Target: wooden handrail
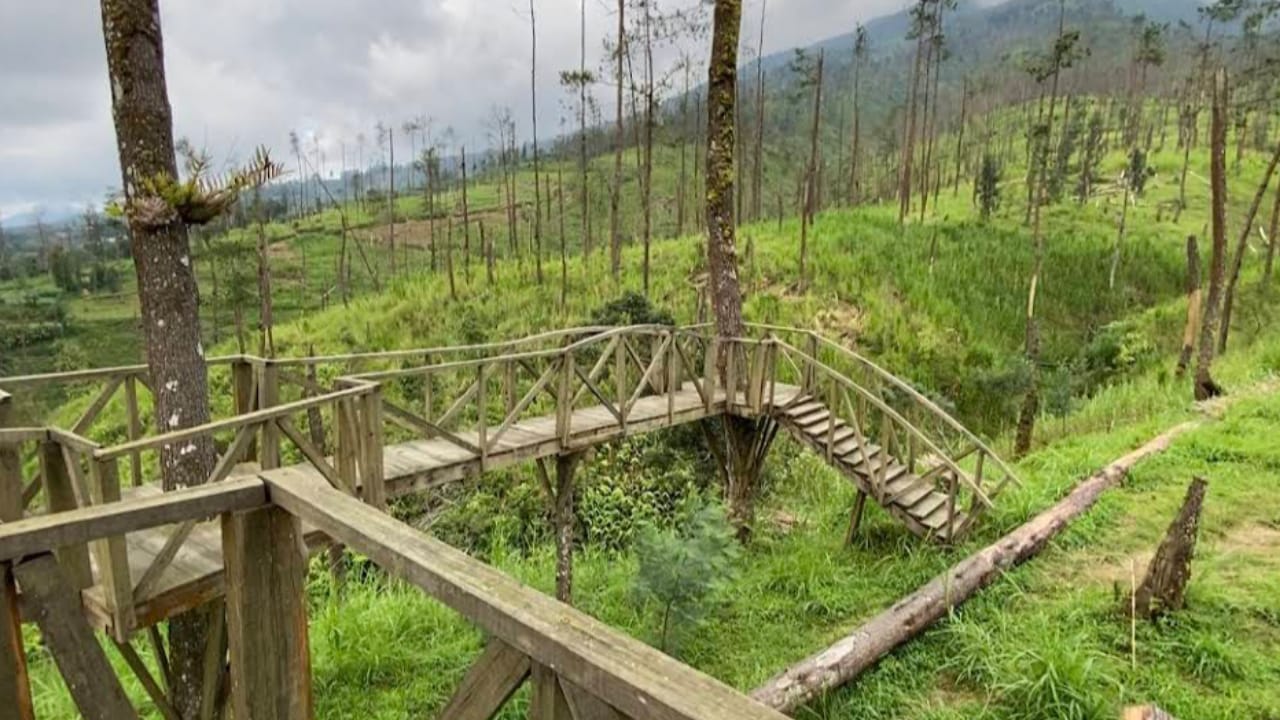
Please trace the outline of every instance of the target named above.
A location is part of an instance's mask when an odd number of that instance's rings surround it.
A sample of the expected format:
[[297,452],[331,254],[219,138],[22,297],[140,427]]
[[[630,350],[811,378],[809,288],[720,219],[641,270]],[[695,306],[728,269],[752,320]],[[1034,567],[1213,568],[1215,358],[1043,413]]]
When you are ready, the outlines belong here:
[[239,478],[220,483],[173,491],[146,498],[111,503],[37,516],[10,523],[0,523],[0,562],[111,537],[185,521],[207,518],[226,512],[247,510],[265,506],[268,502],[266,487],[258,478]]
[[319,407],[339,400],[368,394],[369,386],[361,384],[350,388],[245,414],[192,427],[97,450],[93,453],[96,460],[113,459],[139,451],[151,450],[229,429],[238,429],[247,425],[254,425],[284,417],[315,407]]
[[962,480],[988,508],[993,507],[991,499],[978,487],[972,481],[964,471],[922,431],[903,417],[900,413],[878,396],[837,371],[833,368],[784,341],[778,340],[781,346],[809,361],[815,369],[820,370],[830,378],[852,390],[868,401],[902,428],[917,438],[926,448],[944,461],[948,468]]
[[1014,484],[1022,485],[1017,476],[991,448],[961,423],[931,400],[902,379],[886,370],[866,357],[815,332],[758,323],[746,323],[747,328],[776,332],[803,334],[817,338],[818,342],[866,368],[907,395],[916,403],[965,437],[993,460],[997,466]]

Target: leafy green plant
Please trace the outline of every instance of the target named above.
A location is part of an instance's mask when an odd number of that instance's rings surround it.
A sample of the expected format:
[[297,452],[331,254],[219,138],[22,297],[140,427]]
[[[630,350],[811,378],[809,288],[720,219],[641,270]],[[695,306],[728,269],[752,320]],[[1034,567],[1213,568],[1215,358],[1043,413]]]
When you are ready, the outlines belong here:
[[712,605],[718,592],[733,579],[739,548],[722,507],[717,503],[706,503],[695,497],[682,506],[682,520],[675,529],[663,530],[652,524],[645,524],[637,536],[635,550],[639,567],[633,590],[640,603],[657,606],[658,648],[670,653],[675,637],[692,628]]

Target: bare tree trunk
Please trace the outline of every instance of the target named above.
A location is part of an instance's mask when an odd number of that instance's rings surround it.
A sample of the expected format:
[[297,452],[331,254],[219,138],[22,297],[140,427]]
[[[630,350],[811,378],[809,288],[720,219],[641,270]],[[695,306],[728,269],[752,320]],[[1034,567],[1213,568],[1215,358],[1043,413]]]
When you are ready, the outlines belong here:
[[259,192],[255,190],[255,208],[258,251],[259,328],[259,353],[266,358],[274,358],[273,309],[273,301],[269,251],[269,247]]
[[529,4],[531,28],[531,105],[532,127],[533,177],[535,192],[535,201],[534,226],[533,230],[535,251],[535,277],[540,286],[543,282],[542,251],[541,188],[539,177],[540,167],[537,121],[538,116],[537,103],[537,39],[535,1],[531,0]]
[[762,0],[759,39],[757,49],[756,74],[756,118],[754,160],[752,184],[752,220],[760,220],[762,213],[763,171],[763,151],[766,111],[765,106],[765,89],[763,65],[763,58],[767,13],[767,0]]
[[1278,241],[1277,236],[1280,231],[1280,183],[1277,184],[1275,203],[1271,214],[1267,239],[1268,243],[1262,281],[1264,292],[1269,292],[1273,273],[1274,262]]
[[1196,333],[1200,325],[1202,306],[1202,275],[1199,250],[1196,236],[1192,235],[1187,238],[1186,254],[1188,271],[1186,287],[1188,302],[1187,316],[1183,339],[1183,344],[1177,365],[1176,376],[1182,378],[1189,367],[1195,346]]
[[1190,484],[1181,510],[1169,527],[1167,532],[1149,566],[1144,580],[1137,590],[1133,602],[1136,614],[1140,617],[1151,619],[1172,611],[1181,610],[1185,605],[1185,590],[1191,575],[1191,562],[1194,556],[1199,524],[1207,483],[1205,479],[1196,477]]
[[652,211],[653,155],[656,78],[654,72],[651,3],[645,3],[644,8],[645,60],[646,64],[644,161],[642,193],[643,215],[643,292],[646,297],[650,294],[651,270]]
[[565,222],[564,188],[563,183],[563,166],[557,166],[557,183],[558,213],[560,236],[561,286],[560,301],[561,311],[565,313],[567,306],[568,278],[567,249],[567,238]]
[[389,155],[390,159],[389,172],[388,204],[389,212],[389,245],[391,265],[390,270],[392,277],[396,275],[397,269],[395,235],[396,213],[394,136],[394,127],[388,127],[387,131],[389,144]]
[[[167,92],[158,0],[101,0],[101,7],[113,111],[128,219],[131,230],[144,337],[157,419],[163,432],[203,425],[210,420],[207,372],[200,332],[197,280],[191,263],[187,226],[176,216],[164,222],[144,222],[138,206],[163,201],[148,195],[145,184],[156,177],[178,178],[172,130],[172,113]],[[196,610],[173,617],[169,622],[170,662],[174,681],[170,690],[172,705],[184,720],[195,720],[201,709],[204,651],[209,632],[208,612]],[[161,448],[159,465],[165,490],[202,485],[213,472],[217,457],[212,437],[203,436],[186,443]]]
[[625,0],[618,0],[618,22],[616,70],[616,122],[614,142],[614,174],[610,202],[611,213],[610,220],[610,252],[611,272],[615,283],[620,282],[621,260],[621,222],[620,213],[623,173],[623,158],[625,142],[624,111],[624,87],[625,75],[624,66],[626,55]]
[[802,225],[799,270],[800,268],[799,291],[804,293],[808,286],[807,266],[808,242],[808,230],[813,225],[818,181],[819,143],[825,51],[820,50],[815,72],[815,92],[811,134],[811,151],[806,176],[805,194],[801,220]]
[[1204,400],[1222,394],[1222,390],[1212,378],[1211,373],[1215,350],[1214,336],[1220,315],[1226,259],[1226,210],[1227,196],[1226,179],[1227,75],[1225,70],[1220,70],[1213,79],[1213,101],[1211,131],[1211,214],[1213,245],[1208,294],[1201,327],[1195,383],[1195,396],[1197,400]]
[[1236,292],[1242,269],[1245,255],[1248,250],[1248,242],[1257,214],[1264,199],[1271,179],[1280,163],[1280,143],[1278,143],[1252,202],[1238,241],[1226,290],[1221,324],[1218,339],[1218,354],[1226,353],[1229,337],[1230,327]]
[[586,67],[586,0],[580,0],[580,43],[579,94],[579,133],[580,193],[581,211],[580,226],[581,234],[580,241],[584,257],[590,258],[593,250],[590,232],[590,217],[588,181],[588,169],[589,165],[587,133],[587,84],[588,77]]
[[[924,33],[921,32],[916,44],[914,66],[902,147],[899,192],[899,222],[904,223],[910,211],[912,192],[912,168],[915,150],[915,140],[917,128],[917,111],[924,55]],[[921,0],[920,6],[923,8],[925,0]]]
[[711,288],[718,336],[725,338],[741,337],[744,333],[735,233],[734,204],[734,185],[735,113],[737,85],[737,65],[742,5],[740,0],[716,0],[713,21],[713,35],[709,67],[708,96],[708,135],[706,197],[706,215],[708,227],[708,258]]
[[[1034,254],[1033,267],[1028,296],[1025,347],[1031,378],[1019,416],[1015,440],[1014,454],[1018,457],[1025,455],[1032,447],[1035,424],[1040,410],[1040,362],[1041,344],[1039,320],[1036,311],[1037,294],[1043,272],[1045,255],[1045,241],[1042,224],[1042,209],[1046,199],[1043,165],[1039,160],[1032,159],[1032,174],[1035,179],[1035,187],[1033,193],[1033,234]],[[1051,97],[1044,141],[1046,149],[1052,145],[1054,122],[1061,70],[1059,66],[1054,68]],[[1065,18],[1065,3],[1060,3],[1058,38],[1063,38]]]
[[447,219],[447,234],[445,246],[445,263],[448,277],[450,296],[452,300],[457,300],[456,283],[453,258],[453,215],[451,212]]
[[463,246],[464,276],[469,286],[471,280],[470,243],[471,236],[468,195],[468,175],[466,155],[466,149],[464,145],[461,150],[462,209],[463,213],[463,234],[464,242]]
[[1129,208],[1131,203],[1131,180],[1126,176],[1123,181],[1124,185],[1124,195],[1116,242],[1113,251],[1109,275],[1109,289],[1114,290],[1121,259],[1122,247],[1126,233]]

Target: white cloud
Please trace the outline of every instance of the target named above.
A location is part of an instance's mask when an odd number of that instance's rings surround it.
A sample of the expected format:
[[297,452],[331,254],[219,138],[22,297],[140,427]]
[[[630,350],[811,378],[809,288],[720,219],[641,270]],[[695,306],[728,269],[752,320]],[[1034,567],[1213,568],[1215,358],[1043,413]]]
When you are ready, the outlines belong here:
[[[436,132],[453,127],[458,141],[474,146],[487,142],[487,119],[494,105],[510,105],[523,136],[530,126],[528,0],[162,0],[167,73],[177,133],[207,147],[217,158],[244,157],[254,145],[265,144],[285,156],[290,129],[309,139],[318,136],[333,169],[343,141],[353,157],[357,132],[371,138],[376,121],[396,126],[417,115],[434,117]],[[97,3],[5,2],[0,3],[0,209],[99,200],[106,188],[119,182]],[[850,31],[855,23],[903,7],[908,0],[769,0],[767,53]],[[558,71],[579,66],[579,0],[537,0],[539,123],[543,135],[559,128],[563,91],[558,85]],[[605,61],[602,38],[614,32],[613,0],[586,0],[589,68]],[[744,42],[758,33],[759,0],[744,7]],[[662,7],[692,4],[701,0],[665,0]],[[676,54],[668,49],[659,60],[669,62]]]

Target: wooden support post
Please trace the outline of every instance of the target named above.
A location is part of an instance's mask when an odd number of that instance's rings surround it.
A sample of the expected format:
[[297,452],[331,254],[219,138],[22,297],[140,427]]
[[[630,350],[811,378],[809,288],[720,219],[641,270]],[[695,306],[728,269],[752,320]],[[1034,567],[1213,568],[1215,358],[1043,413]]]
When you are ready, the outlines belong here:
[[659,368],[653,374],[650,381],[652,388],[656,394],[664,394],[667,390],[667,383],[666,360],[663,356],[664,335],[656,335],[651,338],[650,349],[650,355],[652,362],[659,364]]
[[[21,447],[18,443],[0,445],[0,520],[8,522],[21,519],[24,511],[23,493],[24,489],[24,480],[22,472]],[[12,397],[0,389],[0,431],[14,425]]]
[[55,558],[47,553],[26,560],[14,566],[14,573],[23,589],[24,599],[33,619],[40,629],[46,646],[51,654],[82,717],[88,720],[137,720],[138,715],[129,702],[107,658],[92,629],[85,620],[79,592],[68,584]]
[[[434,416],[434,372],[428,371],[423,376],[423,418],[432,423]],[[433,364],[432,356],[429,352],[424,358],[424,362],[425,366],[429,367]]]
[[[137,378],[133,375],[129,375],[124,382],[124,387],[126,399],[127,425],[126,429],[128,440],[134,441],[140,438],[143,432],[137,392]],[[143,483],[141,452],[134,452],[130,454],[131,476],[133,487],[140,487]]]
[[[0,708],[13,708],[14,720],[34,720],[27,665],[21,630],[21,622],[16,585],[9,563],[0,563]],[[23,492],[19,448],[13,445],[0,445],[0,522],[13,522],[21,519],[23,514]],[[12,424],[12,400],[7,393],[0,391],[0,430]]]
[[576,520],[574,501],[574,477],[584,452],[560,454],[556,459],[556,476],[553,484],[543,459],[539,458],[536,462],[539,479],[545,493],[554,528],[557,555],[556,576],[556,598],[567,604],[572,604],[572,582],[574,531]]
[[[78,509],[76,494],[68,461],[79,462],[76,455],[64,451],[62,444],[52,441],[44,441],[40,447],[40,460],[42,481],[48,510],[52,514]],[[83,544],[64,547],[54,551],[69,583],[79,591],[93,585],[88,546]]]
[[704,360],[704,382],[706,410],[710,412],[715,395],[715,390],[718,379],[718,367],[720,347],[720,342],[718,338],[713,338],[708,341],[706,356]]
[[361,429],[362,435],[362,463],[361,474],[363,498],[366,503],[381,509],[385,509],[387,499],[384,475],[382,404],[381,387],[375,386],[360,401],[363,406]]
[[573,408],[573,383],[575,358],[572,351],[565,351],[561,357],[560,379],[556,402],[556,433],[562,449],[568,449],[570,443]]
[[335,451],[335,468],[344,485],[344,490],[349,494],[356,495],[360,469],[363,464],[363,454],[361,450],[362,437],[359,430],[360,422],[355,400],[346,398],[336,401],[335,420],[337,441]]
[[487,412],[488,398],[486,390],[487,381],[486,374],[486,365],[482,362],[477,367],[476,394],[477,416],[477,444],[480,450],[480,473],[486,472],[488,453],[488,419]]
[[867,494],[863,491],[859,490],[855,499],[853,507],[851,511],[850,522],[845,539],[845,546],[851,546],[861,524],[867,498]]
[[554,669],[534,662],[531,675],[532,695],[528,716],[529,720],[574,720]]
[[508,415],[514,411],[518,404],[519,398],[517,390],[517,365],[512,361],[503,362],[503,393],[505,414]]
[[[234,398],[234,410],[236,415],[243,415],[254,411],[257,399],[255,372],[254,365],[243,359],[238,359],[232,362],[231,368]],[[258,457],[257,441],[251,443],[245,454],[245,461],[256,461]]]
[[231,673],[231,711],[236,720],[310,720],[313,713],[311,671],[307,629],[305,582],[307,561],[300,520],[279,507],[274,506],[241,514],[227,514],[222,517],[222,539],[226,570],[226,614]]
[[[117,535],[92,542],[92,549],[98,570],[99,580],[107,607],[111,615],[111,635],[119,641],[128,641],[135,624],[132,580],[128,563],[128,553],[125,535]],[[94,505],[119,502],[121,495],[118,460],[94,460],[91,465],[91,484],[90,491]]]
[[629,396],[626,385],[627,366],[626,361],[626,336],[620,336],[619,341],[615,347],[615,366],[616,406],[621,416],[620,422],[624,435],[627,427],[627,403]]
[[[279,406],[279,369],[272,360],[263,360],[258,385],[258,410],[264,410]],[[281,448],[280,433],[277,425],[273,423],[263,423],[261,436],[262,444],[259,455],[259,462],[262,469],[266,470],[280,468],[280,452]]]

